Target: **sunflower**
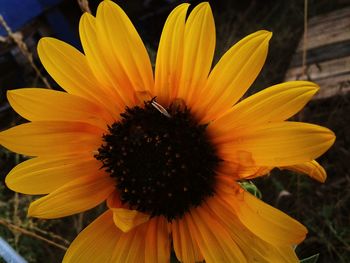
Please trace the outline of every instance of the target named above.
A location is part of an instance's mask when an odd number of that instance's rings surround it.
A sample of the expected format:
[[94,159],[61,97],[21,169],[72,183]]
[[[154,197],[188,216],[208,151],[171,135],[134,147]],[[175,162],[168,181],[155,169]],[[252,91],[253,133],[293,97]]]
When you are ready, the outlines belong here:
[[0,143],[12,151],[35,157],[16,166],[6,177],[6,186],[18,192],[43,196],[30,204],[28,215],[40,218],[58,218],[82,212],[106,201],[107,210],[78,235],[67,251],[62,262],[169,262],[172,248],[180,262],[299,262],[293,248],[305,238],[307,231],[305,227],[287,215],[266,204],[243,189],[238,181],[263,176],[275,167],[303,172],[320,181],[325,181],[326,172],[315,160],[333,144],[335,137],[330,130],[316,125],[286,121],[303,107],[319,89],[316,84],[304,81],[296,81],[275,85],[240,101],[246,91],[256,78],[264,63],[272,34],[267,31],[259,31],[244,38],[227,51],[211,71],[211,67],[215,45],[215,26],[209,3],[200,3],[187,15],[189,4],[181,4],[172,11],[165,24],[159,44],[154,73],[146,49],[133,25],[120,7],[111,1],[103,1],[98,8],[96,17],[86,13],[81,17],[79,29],[84,55],[66,43],[52,38],[41,38],[38,47],[38,54],[46,70],[65,91],[30,88],[8,91],[8,99],[14,109],[30,122],[16,126],[0,133]]

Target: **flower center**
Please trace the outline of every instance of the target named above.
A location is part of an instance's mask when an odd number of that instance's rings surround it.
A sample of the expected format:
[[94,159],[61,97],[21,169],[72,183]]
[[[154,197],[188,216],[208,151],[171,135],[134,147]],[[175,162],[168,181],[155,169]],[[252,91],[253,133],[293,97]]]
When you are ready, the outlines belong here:
[[103,162],[103,166],[106,170],[116,181],[116,186],[122,202],[131,208],[154,216],[163,215],[169,220],[182,217],[190,208],[200,205],[203,200],[214,193],[215,171],[219,163],[215,148],[210,141],[206,132],[207,125],[200,125],[187,108],[181,109],[172,105],[166,110],[153,101],[148,101],[141,107],[126,108],[125,112],[121,114],[121,119],[109,128],[109,133],[103,136],[103,144],[98,150],[98,154],[94,157]]

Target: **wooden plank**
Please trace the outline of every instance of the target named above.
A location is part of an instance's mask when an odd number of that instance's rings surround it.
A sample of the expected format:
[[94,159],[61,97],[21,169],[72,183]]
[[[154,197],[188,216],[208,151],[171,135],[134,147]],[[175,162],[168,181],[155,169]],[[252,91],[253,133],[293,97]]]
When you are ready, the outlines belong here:
[[[332,77],[333,75],[344,74],[350,74],[350,56],[349,56],[341,58],[332,60],[323,62],[324,63],[315,63],[307,66],[307,70],[306,70],[308,78],[309,78],[315,81],[322,78]],[[297,67],[299,68],[293,68],[289,69],[286,75],[285,79],[288,80],[294,80],[298,78],[302,73],[302,71],[301,67]]]
[[[310,49],[307,50],[307,64],[318,63],[329,60],[345,57],[350,55],[350,31],[349,33],[348,40],[342,42],[338,42],[330,44],[320,46],[316,48]],[[298,52],[296,53],[295,53],[292,59],[290,67],[297,67],[302,65],[302,52]]]
[[320,87],[319,91],[313,99],[327,98],[333,96],[337,94],[345,94],[346,92],[350,92],[350,56],[343,58],[332,60],[317,64],[315,63],[308,66],[306,72],[306,76],[302,76],[301,67],[296,68],[292,68],[287,72],[285,80],[287,81],[296,80],[308,80],[317,83]]
[[321,23],[326,22],[342,19],[345,17],[348,17],[350,7],[346,7],[327,13],[317,16],[310,18],[310,21],[309,19],[308,23],[311,27],[312,25]]
[[[320,46],[327,45],[338,42],[349,40],[350,36],[350,8],[347,16],[341,19],[340,18],[336,21],[332,21],[315,24],[313,27],[309,25],[308,29],[307,44],[307,49],[312,49]],[[297,51],[303,51],[303,39],[298,46]]]
[[333,77],[335,78],[329,78],[322,80],[318,81],[318,83],[321,87],[319,91],[315,96],[313,99],[323,99],[332,97],[338,95],[344,95],[350,92],[350,79],[347,77],[343,75],[344,76]]
[[296,80],[305,80],[312,81],[319,85],[320,89],[317,94],[312,98],[315,99],[322,99],[331,97],[336,95],[345,94],[349,92],[350,92],[350,82],[349,75],[341,74],[343,75],[334,76],[331,78],[326,78],[314,80],[306,77],[307,78],[290,79],[285,81]]
[[314,97],[315,99],[326,98],[339,94],[344,94],[350,92],[350,6],[333,12],[312,18],[308,24],[307,48],[306,75],[302,76],[303,72],[302,65],[303,37],[300,41],[297,49],[292,59],[289,70],[287,72],[285,78],[286,81],[301,79],[313,81],[318,84],[321,88],[317,95]]

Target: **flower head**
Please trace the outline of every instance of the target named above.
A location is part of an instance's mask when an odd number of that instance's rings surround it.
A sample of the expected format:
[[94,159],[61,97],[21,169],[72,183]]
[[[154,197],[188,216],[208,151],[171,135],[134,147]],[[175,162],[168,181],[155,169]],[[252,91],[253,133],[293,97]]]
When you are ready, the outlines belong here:
[[198,4],[186,18],[189,4],[181,4],[172,11],[164,26],[157,55],[154,76],[147,52],[138,34],[126,15],[118,5],[106,0],[99,5],[96,17],[85,13],[80,20],[80,33],[84,54],[56,39],[44,38],[39,42],[38,53],[45,68],[65,92],[33,88],[8,91],[8,100],[16,111],[31,122],[0,132],[0,143],[13,151],[35,157],[16,166],[6,178],[6,184],[13,190],[27,194],[47,194],[30,204],[29,215],[41,218],[57,218],[85,211],[107,200],[108,209],[81,233],[73,242],[65,255],[63,262],[169,262],[171,245],[178,259],[182,262],[299,262],[292,247],[304,240],[307,230],[300,223],[256,198],[240,187],[237,181],[265,175],[275,167],[303,172],[320,181],[325,181],[325,171],[315,160],[333,144],[335,137],[330,130],[316,125],[286,121],[303,107],[319,89],[316,84],[304,81],[296,81],[275,85],[245,99],[239,101],[260,72],[266,58],[271,32],[259,31],[248,36],[229,49],[211,71],[215,42],[215,27],[209,3]]

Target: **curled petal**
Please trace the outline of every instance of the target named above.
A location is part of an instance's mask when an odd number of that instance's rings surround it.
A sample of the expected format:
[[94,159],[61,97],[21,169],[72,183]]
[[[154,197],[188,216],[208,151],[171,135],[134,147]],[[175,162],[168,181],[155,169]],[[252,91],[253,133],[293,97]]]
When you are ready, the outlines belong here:
[[77,179],[61,187],[47,195],[31,203],[27,214],[30,216],[49,219],[62,217],[85,211],[96,206],[105,200],[114,190],[113,179],[103,174],[97,174],[93,176],[77,178]]
[[327,174],[325,170],[317,161],[313,160],[311,161],[299,164],[288,166],[282,167],[278,167],[281,169],[285,169],[308,175],[309,176],[314,179],[322,183],[324,183],[327,177]]

